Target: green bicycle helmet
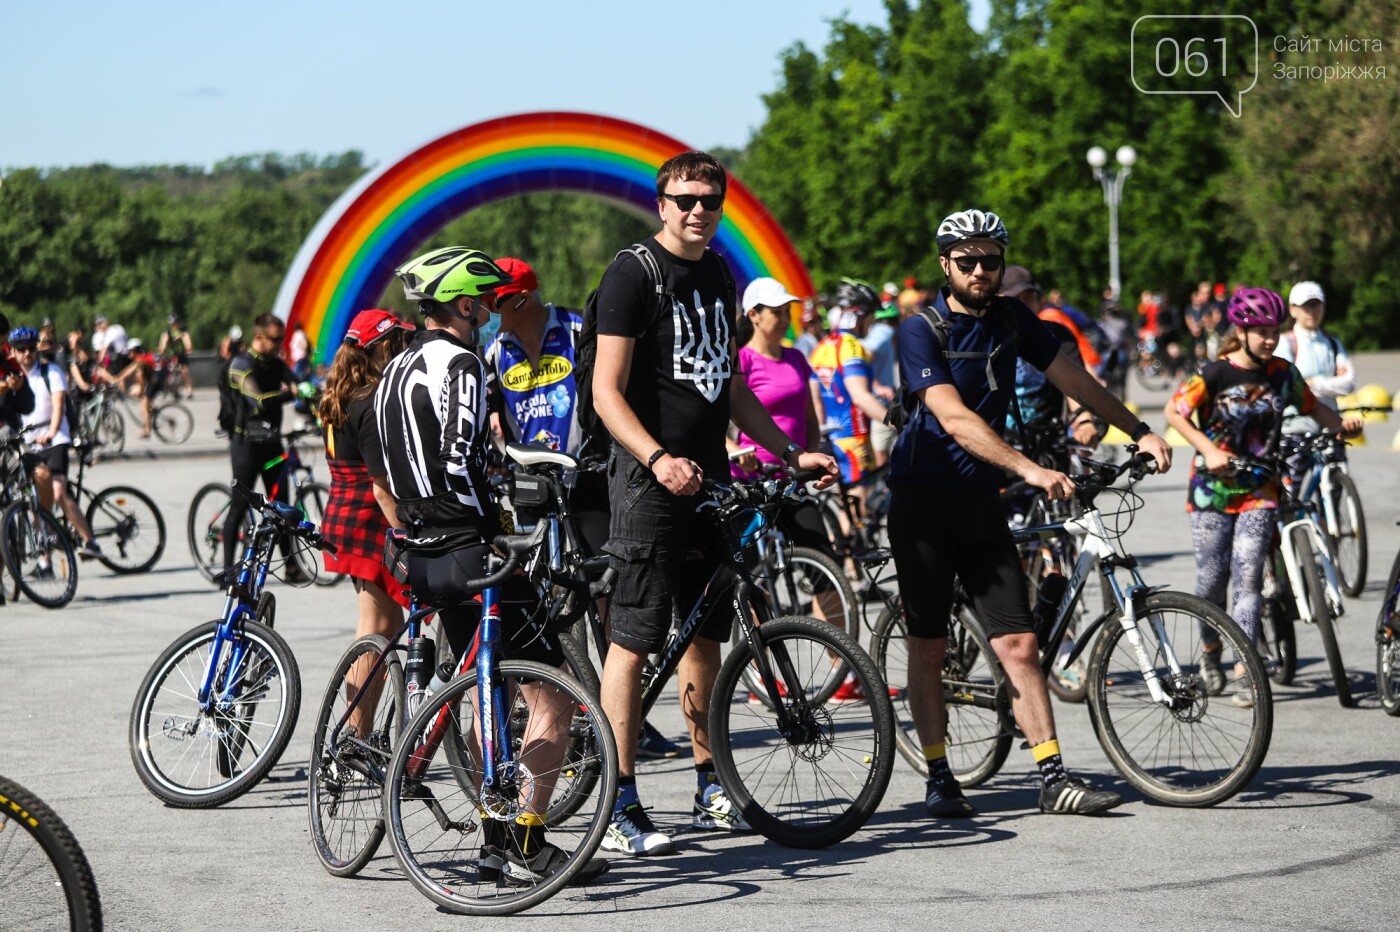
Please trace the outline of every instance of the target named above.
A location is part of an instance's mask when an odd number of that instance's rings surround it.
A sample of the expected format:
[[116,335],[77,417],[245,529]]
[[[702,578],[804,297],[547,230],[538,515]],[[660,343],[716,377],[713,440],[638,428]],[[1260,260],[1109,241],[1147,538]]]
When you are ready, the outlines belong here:
[[432,310],[435,305],[449,304],[462,295],[475,297],[512,281],[512,277],[500,267],[484,252],[466,247],[451,246],[438,249],[411,260],[395,270],[395,275],[402,281],[406,299],[434,303],[420,308],[426,312]]

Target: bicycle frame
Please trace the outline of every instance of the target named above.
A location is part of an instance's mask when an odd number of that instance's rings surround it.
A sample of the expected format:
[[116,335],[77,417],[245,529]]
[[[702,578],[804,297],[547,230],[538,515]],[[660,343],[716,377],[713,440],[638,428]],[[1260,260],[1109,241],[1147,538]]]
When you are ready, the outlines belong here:
[[1299,505],[1290,520],[1279,514],[1276,521],[1279,535],[1279,550],[1284,562],[1293,597],[1298,606],[1299,618],[1312,621],[1311,609],[1304,604],[1305,594],[1299,559],[1291,541],[1292,531],[1296,528],[1305,528],[1310,537],[1314,552],[1323,569],[1325,593],[1330,614],[1334,619],[1343,616],[1345,609],[1338,575],[1331,553],[1331,546],[1318,523],[1318,517],[1314,510],[1315,505]]
[[[256,529],[244,552],[237,582],[230,588],[226,597],[222,620],[211,643],[209,663],[196,696],[202,712],[208,713],[216,707],[230,706],[243,674],[243,662],[249,645],[240,635],[243,623],[254,615],[254,606],[265,585],[271,552],[278,531],[270,522],[264,521]],[[232,642],[226,677],[221,690],[215,695],[215,681],[218,674],[217,659],[221,656],[224,644]]]

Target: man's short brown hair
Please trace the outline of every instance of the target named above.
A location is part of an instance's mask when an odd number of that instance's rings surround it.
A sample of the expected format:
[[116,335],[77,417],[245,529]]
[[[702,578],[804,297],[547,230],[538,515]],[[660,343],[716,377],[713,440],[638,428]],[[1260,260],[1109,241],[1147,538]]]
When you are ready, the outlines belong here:
[[721,195],[727,192],[727,174],[717,159],[703,151],[693,150],[672,157],[659,167],[656,179],[656,196],[660,199],[671,181],[698,181],[718,185]]
[[255,318],[253,324],[256,335],[267,337],[271,331],[275,328],[285,333],[285,325],[281,319],[271,313],[264,313]]

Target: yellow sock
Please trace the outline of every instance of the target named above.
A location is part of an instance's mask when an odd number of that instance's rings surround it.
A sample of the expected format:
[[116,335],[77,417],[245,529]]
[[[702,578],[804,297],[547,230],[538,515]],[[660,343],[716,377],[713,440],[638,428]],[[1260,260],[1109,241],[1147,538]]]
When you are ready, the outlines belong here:
[[520,853],[527,856],[534,855],[542,843],[544,832],[544,823],[539,815],[529,812],[524,812],[517,816],[515,821],[516,829],[515,835],[520,847]]
[[544,827],[545,824],[543,820],[538,814],[531,812],[523,812],[516,817],[516,823],[523,826],[538,827]]
[[1051,739],[1031,748],[1034,760],[1038,764],[1050,757],[1061,754],[1057,739]]
[[922,748],[926,760],[931,761],[941,759],[946,757],[946,741],[931,745],[924,745]]

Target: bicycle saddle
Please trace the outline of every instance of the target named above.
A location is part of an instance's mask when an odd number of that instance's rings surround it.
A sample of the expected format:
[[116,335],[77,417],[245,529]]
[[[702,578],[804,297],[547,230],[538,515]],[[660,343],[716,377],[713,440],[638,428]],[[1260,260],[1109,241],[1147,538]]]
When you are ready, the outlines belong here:
[[541,443],[509,443],[507,447],[507,453],[512,460],[526,467],[538,465],[557,465],[576,469],[578,465],[577,459],[571,455],[553,450]]

